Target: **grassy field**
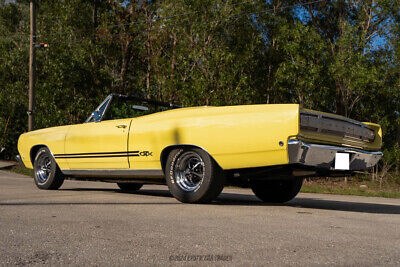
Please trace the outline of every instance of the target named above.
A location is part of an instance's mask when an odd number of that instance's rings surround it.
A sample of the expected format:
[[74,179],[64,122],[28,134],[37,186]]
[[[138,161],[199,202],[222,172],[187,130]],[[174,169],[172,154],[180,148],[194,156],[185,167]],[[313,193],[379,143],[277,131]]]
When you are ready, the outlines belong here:
[[310,193],[340,194],[341,195],[354,195],[374,197],[400,198],[400,186],[394,177],[390,177],[383,181],[377,180],[373,181],[367,176],[348,177],[347,180],[343,177],[344,178],[330,178],[308,179],[305,180],[302,187],[301,192]]
[[[392,174],[388,174],[384,179],[372,181],[371,177],[368,175],[359,175],[352,177],[344,178],[314,178],[305,180],[302,187],[301,192],[308,193],[340,194],[341,195],[354,195],[374,197],[396,198],[400,198],[400,177],[397,177]],[[29,169],[18,166],[15,166],[5,170],[33,177],[33,171]]]

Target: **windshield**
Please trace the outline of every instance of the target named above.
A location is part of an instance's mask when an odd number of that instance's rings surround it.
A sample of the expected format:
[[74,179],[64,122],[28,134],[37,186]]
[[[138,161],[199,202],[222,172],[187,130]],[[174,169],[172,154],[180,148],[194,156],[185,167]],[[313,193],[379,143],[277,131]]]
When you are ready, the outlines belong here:
[[176,108],[179,108],[179,106],[141,98],[132,96],[116,95],[109,95],[106,99],[92,114],[87,120],[86,122],[96,122],[106,120],[113,120],[129,118],[133,118],[154,113]]
[[112,120],[129,118],[133,118],[154,113],[164,111],[170,108],[152,105],[144,101],[126,98],[122,98],[118,97],[119,98],[114,98],[109,107],[107,111],[103,117],[103,120]]

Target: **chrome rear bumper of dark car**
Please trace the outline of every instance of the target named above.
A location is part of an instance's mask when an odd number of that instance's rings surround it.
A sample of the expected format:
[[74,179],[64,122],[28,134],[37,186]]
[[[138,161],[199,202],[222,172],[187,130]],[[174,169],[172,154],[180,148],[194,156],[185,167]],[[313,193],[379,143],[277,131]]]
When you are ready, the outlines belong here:
[[356,171],[365,170],[369,168],[374,167],[384,154],[381,152],[371,152],[353,148],[316,144],[309,144],[299,140],[289,140],[288,145],[289,163],[294,164],[300,164],[304,166],[313,167],[317,169],[328,170],[335,170],[335,161],[336,153],[348,153],[350,158],[349,167],[349,171]]

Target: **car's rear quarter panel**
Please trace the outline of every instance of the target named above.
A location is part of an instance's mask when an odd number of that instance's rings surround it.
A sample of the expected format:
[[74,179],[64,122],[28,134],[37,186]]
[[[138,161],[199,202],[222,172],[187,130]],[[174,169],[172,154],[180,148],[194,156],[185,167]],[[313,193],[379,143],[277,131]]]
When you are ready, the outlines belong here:
[[134,119],[132,123],[129,141],[129,150],[149,151],[153,152],[153,157],[139,157],[131,159],[131,169],[161,169],[160,156],[164,148],[175,145],[193,145],[203,148],[212,156],[223,169],[230,169],[256,167],[286,164],[288,163],[287,142],[290,137],[299,134],[299,106],[295,104],[278,104],[276,105],[259,105],[192,108],[175,110]]

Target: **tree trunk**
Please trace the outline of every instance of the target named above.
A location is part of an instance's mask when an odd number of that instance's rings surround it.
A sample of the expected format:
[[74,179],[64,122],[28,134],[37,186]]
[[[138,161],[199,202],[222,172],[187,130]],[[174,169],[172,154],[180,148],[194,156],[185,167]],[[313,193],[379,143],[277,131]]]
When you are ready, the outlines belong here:
[[147,19],[147,40],[146,44],[147,48],[147,68],[146,79],[146,83],[147,95],[150,91],[150,84],[151,66],[151,39],[150,35],[151,25],[150,12],[148,11],[146,11]]
[[92,22],[95,29],[98,27],[97,8],[99,3],[98,0],[94,0],[93,2],[92,17]]
[[[336,113],[339,115],[346,115],[345,104],[345,86],[342,81],[342,77],[336,77]],[[338,14],[339,32],[338,39],[340,39],[343,34],[344,30],[344,13],[343,15],[344,9],[344,0],[339,0],[338,3]],[[338,51],[337,55],[340,56],[342,53],[342,48],[339,44],[338,47]]]

